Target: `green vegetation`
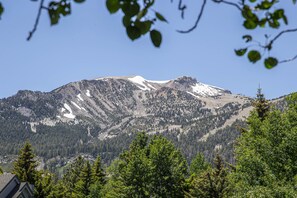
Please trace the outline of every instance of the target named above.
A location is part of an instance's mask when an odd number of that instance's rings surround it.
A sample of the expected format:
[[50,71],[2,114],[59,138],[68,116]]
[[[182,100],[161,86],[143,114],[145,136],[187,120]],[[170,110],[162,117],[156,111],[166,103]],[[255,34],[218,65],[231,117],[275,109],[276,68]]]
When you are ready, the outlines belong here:
[[49,172],[36,170],[37,165],[30,143],[25,143],[14,166],[14,171],[22,181],[27,181],[35,185],[35,191],[36,197],[137,197],[200,197],[213,198],[236,197],[297,197],[296,187],[297,183],[297,157],[296,153],[297,145],[297,94],[293,94],[287,97],[288,106],[282,111],[276,109],[269,104],[259,90],[257,98],[254,104],[255,108],[248,119],[248,128],[242,130],[242,134],[238,139],[235,147],[236,161],[233,165],[225,162],[221,156],[216,155],[212,163],[207,162],[203,154],[197,153],[189,167],[180,150],[175,147],[173,143],[163,136],[155,135],[151,137],[144,133],[138,133],[127,150],[123,151],[107,168],[103,168],[99,155],[94,162],[87,160],[80,156],[72,163],[68,167],[64,175],[59,179]]

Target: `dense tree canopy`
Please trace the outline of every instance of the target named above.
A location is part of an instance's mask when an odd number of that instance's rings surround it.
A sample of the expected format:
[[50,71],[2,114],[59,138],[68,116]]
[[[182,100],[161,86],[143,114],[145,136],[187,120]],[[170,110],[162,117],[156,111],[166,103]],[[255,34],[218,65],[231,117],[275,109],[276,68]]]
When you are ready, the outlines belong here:
[[249,129],[243,132],[242,136],[238,140],[238,144],[235,149],[236,153],[236,170],[232,175],[233,183],[235,188],[234,195],[236,197],[244,197],[244,195],[248,195],[248,197],[296,197],[297,194],[295,186],[297,171],[297,157],[296,150],[297,124],[296,120],[297,116],[297,108],[296,103],[297,95],[294,94],[288,97],[288,108],[283,113],[279,110],[273,109],[262,116],[258,114],[257,110],[253,111],[248,119]]
[[[297,55],[292,58],[281,60],[275,56],[271,55],[274,43],[281,37],[288,33],[297,32],[297,28],[290,28],[288,25],[291,19],[289,19],[284,8],[284,4],[296,4],[296,0],[290,0],[284,3],[277,0],[240,0],[236,1],[220,0],[202,0],[200,9],[196,10],[198,15],[195,22],[192,27],[186,30],[177,30],[181,33],[189,33],[196,29],[201,19],[205,14],[205,9],[207,2],[218,4],[223,4],[234,7],[239,13],[242,18],[243,27],[249,32],[241,37],[248,45],[239,49],[235,50],[236,55],[241,56],[246,55],[248,59],[251,63],[255,63],[262,59],[265,67],[269,69],[273,68],[279,64],[297,59]],[[149,34],[152,42],[155,47],[160,47],[162,42],[162,32],[154,27],[157,22],[168,22],[166,18],[158,10],[155,0],[106,0],[106,7],[111,14],[121,12],[123,17],[122,22],[128,36],[132,40],[137,39],[144,35]],[[35,0],[40,2],[34,26],[27,39],[30,40],[37,29],[40,17],[43,12],[47,12],[50,19],[50,24],[54,25],[58,24],[61,18],[70,15],[73,3],[82,3],[86,0],[52,0],[48,1],[42,0]],[[254,30],[262,28],[277,30],[277,33],[273,36],[264,33],[265,41],[261,42],[257,40],[249,33]],[[181,0],[171,1],[171,3],[177,3],[178,9],[181,13],[181,18],[184,18],[184,14],[192,4]],[[5,13],[4,4],[0,2],[0,18]]]
[[67,164],[66,171],[62,178],[57,178],[48,171],[36,171],[37,164],[35,156],[29,143],[25,143],[14,165],[14,173],[23,181],[27,181],[34,185],[35,197],[69,198],[74,197],[106,197],[110,198],[125,197],[201,197],[209,198],[250,197],[280,197],[293,198],[297,197],[297,192],[296,188],[297,182],[297,93],[288,96],[285,108],[278,109],[267,102],[260,89],[254,104],[255,108],[247,119],[248,127],[242,131],[242,135],[237,140],[235,147],[236,161],[234,165],[226,163],[222,157],[217,154],[212,162],[207,162],[202,154],[198,153],[189,166],[182,154],[171,141],[160,135],[149,136],[144,133],[138,133],[128,149],[122,152],[118,158],[114,160],[107,169],[102,167],[100,155],[93,161],[85,159],[81,156],[77,157],[73,162]]

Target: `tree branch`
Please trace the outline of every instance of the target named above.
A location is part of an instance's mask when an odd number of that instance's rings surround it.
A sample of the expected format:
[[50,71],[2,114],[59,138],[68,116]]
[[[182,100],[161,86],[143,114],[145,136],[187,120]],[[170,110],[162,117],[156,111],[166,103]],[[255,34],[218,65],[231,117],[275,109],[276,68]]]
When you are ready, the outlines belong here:
[[183,0],[179,0],[179,3],[178,8],[180,12],[181,10],[181,18],[184,19],[184,12],[187,7],[185,7],[187,6],[182,4],[183,2]]
[[296,29],[292,29],[284,30],[282,31],[273,38],[266,46],[267,47],[272,46],[273,43],[280,37],[284,34],[286,33],[295,32],[297,31],[297,27]]
[[37,15],[34,26],[32,30],[32,31],[29,32],[29,36],[27,37],[27,41],[28,41],[30,40],[37,29],[38,23],[39,25],[39,21],[41,14],[42,9],[45,9],[44,5],[43,7],[44,1],[45,0],[41,0],[40,3],[40,4]]
[[201,18],[203,14],[204,10],[207,0],[203,0],[203,4],[202,5],[198,16],[194,25],[194,26],[187,30],[176,30],[180,33],[188,33],[192,31],[197,28],[198,25]]
[[285,60],[280,61],[279,63],[284,63],[288,62],[293,61],[296,59],[297,59],[297,55],[296,54],[293,58]]
[[212,0],[213,2],[218,3],[222,3],[233,6],[240,10],[241,12],[242,10],[242,8],[240,7],[241,6],[236,3],[223,0]]

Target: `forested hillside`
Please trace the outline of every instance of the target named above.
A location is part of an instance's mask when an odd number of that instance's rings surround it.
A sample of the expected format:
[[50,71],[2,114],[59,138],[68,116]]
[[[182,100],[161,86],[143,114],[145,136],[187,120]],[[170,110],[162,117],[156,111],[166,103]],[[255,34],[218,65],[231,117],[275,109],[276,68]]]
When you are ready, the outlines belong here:
[[157,134],[162,134],[173,141],[175,145],[179,147],[189,162],[197,152],[203,152],[209,161],[213,158],[215,152],[221,152],[229,162],[233,162],[232,146],[235,139],[239,134],[238,127],[242,126],[251,109],[252,99],[244,96],[233,94],[227,90],[202,83],[191,77],[181,77],[173,80],[163,81],[155,81],[147,80],[139,76],[131,77],[109,77],[92,80],[86,80],[70,83],[47,93],[28,91],[19,91],[16,95],[0,100],[0,162],[10,162],[26,140],[30,141],[36,150],[36,154],[43,159],[50,168],[61,165],[79,155],[87,155],[94,159],[99,154],[103,162],[108,164],[124,150],[128,148],[136,133],[143,131],[150,135]]
[[296,146],[297,128],[297,94],[293,94],[287,97],[286,107],[280,110],[267,101],[262,93],[258,92],[257,98],[254,103],[255,108],[247,119],[247,126],[241,128],[241,135],[236,139],[235,150],[235,161],[233,165],[226,162],[224,158],[217,153],[209,163],[202,153],[197,152],[191,162],[187,163],[185,156],[171,141],[161,135],[148,136],[145,132],[138,133],[127,149],[123,151],[109,166],[104,166],[99,155],[94,161],[80,156],[72,162],[67,162],[67,167],[61,178],[57,178],[53,173],[45,170],[37,171],[36,168],[38,164],[30,144],[26,143],[20,152],[18,158],[14,164],[13,171],[22,181],[27,181],[35,186],[35,197],[52,197],[56,198],[63,197],[108,197],[112,198],[121,197],[203,197],[207,198],[252,197],[282,197],[293,198],[297,196],[296,186],[297,164]]

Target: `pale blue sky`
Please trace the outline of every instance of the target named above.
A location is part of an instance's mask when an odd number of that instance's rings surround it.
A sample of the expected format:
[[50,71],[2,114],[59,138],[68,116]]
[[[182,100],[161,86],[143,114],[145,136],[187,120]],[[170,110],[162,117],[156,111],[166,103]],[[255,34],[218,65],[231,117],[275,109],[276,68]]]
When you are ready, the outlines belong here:
[[[154,48],[147,36],[133,42],[128,39],[121,22],[121,14],[110,15],[105,8],[105,0],[90,0],[83,4],[73,7],[72,15],[61,20],[58,26],[50,27],[47,13],[43,12],[38,30],[30,42],[25,41],[29,31],[32,27],[37,13],[38,3],[27,0],[20,1],[2,0],[6,10],[0,22],[0,55],[1,59],[0,66],[0,98],[7,97],[22,89],[49,91],[69,82],[106,76],[115,76],[140,75],[147,79],[156,80],[164,80],[173,79],[184,75],[191,76],[202,82],[228,89],[235,93],[254,97],[259,83],[268,98],[274,98],[297,90],[297,61],[280,65],[272,70],[265,69],[262,63],[251,64],[244,58],[235,57],[233,49],[244,46],[241,36],[247,32],[241,25],[242,21],[240,14],[236,9],[225,5],[219,5],[209,2],[204,16],[197,30],[189,34],[179,34],[174,30],[189,27],[195,21],[195,11],[199,8],[199,4],[193,4],[184,21],[180,20],[175,4],[170,4],[170,0],[164,1],[158,6],[158,10],[169,20],[170,24],[158,24],[157,28],[163,32],[163,41],[161,49]],[[297,54],[297,32],[283,38],[276,43],[274,54],[282,58],[289,58]],[[290,4],[287,8],[291,17],[294,21],[289,21],[292,27],[297,27],[297,17],[291,13],[296,13],[296,7]]]

